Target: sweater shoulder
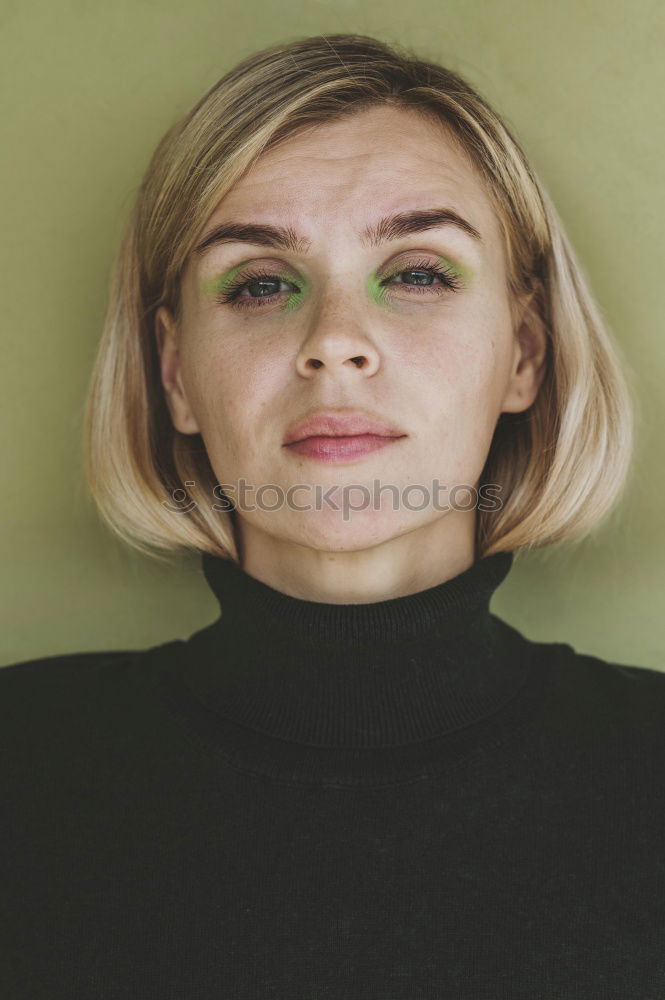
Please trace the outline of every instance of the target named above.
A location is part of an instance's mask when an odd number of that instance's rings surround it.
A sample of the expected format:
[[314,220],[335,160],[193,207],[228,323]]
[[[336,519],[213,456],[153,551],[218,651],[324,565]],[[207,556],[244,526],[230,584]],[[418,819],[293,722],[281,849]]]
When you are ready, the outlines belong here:
[[658,712],[665,708],[665,662],[662,668],[649,667],[606,659],[594,654],[582,652],[570,643],[555,641],[540,641],[529,638],[504,619],[494,616],[498,626],[514,640],[515,655],[524,656],[530,663],[531,670],[548,682],[547,689],[552,692],[556,690],[581,702],[606,701],[647,709],[651,706]]
[[653,697],[657,701],[665,699],[665,667],[661,669],[619,662],[602,658],[593,654],[580,652],[569,644],[556,644],[562,648],[566,655],[562,659],[563,670],[570,675],[571,679],[577,678],[593,690],[601,687],[610,694],[619,694],[638,701]]
[[172,648],[183,644],[183,640],[172,640],[154,646],[135,649],[127,649],[80,651],[49,655],[17,661],[0,667],[0,684],[7,689],[13,686],[28,683],[34,678],[44,681],[50,680],[56,684],[83,679],[92,671],[96,673],[112,671],[114,667],[135,663],[138,667],[142,664],[169,654]]
[[550,714],[553,722],[564,721],[579,731],[584,731],[591,737],[651,741],[665,749],[665,670],[620,662],[581,652],[568,643],[533,643],[534,658],[531,667],[541,674],[543,681],[543,709]]
[[60,677],[68,673],[75,673],[83,668],[94,665],[98,665],[141,654],[145,650],[135,650],[119,649],[112,650],[78,651],[59,654],[54,654],[17,661],[0,667],[0,675],[3,683],[12,683],[20,677],[24,679],[31,675],[39,674],[46,670],[50,670],[58,673]]
[[179,639],[156,646],[139,649],[125,649],[80,651],[28,659],[0,667],[0,715],[5,719],[15,717],[17,711],[35,716],[53,717],[65,705],[69,716],[79,704],[87,714],[112,701],[129,697],[158,671],[163,663],[169,660],[173,648],[182,644]]
[[51,695],[59,689],[72,688],[84,682],[92,675],[98,676],[103,672],[107,673],[116,666],[140,660],[147,650],[135,650],[119,649],[115,650],[81,651],[49,655],[19,661],[0,667],[0,691],[3,702],[15,693],[44,691],[48,688]]
[[155,690],[155,684],[160,672],[170,664],[173,649],[182,643],[179,639],[156,646],[143,649],[92,650],[47,656],[17,662],[0,668],[0,731],[14,769],[25,768],[25,774],[49,761],[55,767],[74,768],[79,766],[85,754],[97,755],[116,751],[119,746],[150,733],[160,715],[160,702]]

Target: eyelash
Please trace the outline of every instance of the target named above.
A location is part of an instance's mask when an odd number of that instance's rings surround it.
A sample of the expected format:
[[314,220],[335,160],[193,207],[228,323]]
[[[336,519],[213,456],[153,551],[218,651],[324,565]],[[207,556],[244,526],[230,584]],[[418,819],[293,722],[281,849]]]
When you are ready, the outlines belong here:
[[[219,303],[231,305],[235,309],[260,308],[272,304],[281,293],[277,293],[267,296],[241,298],[241,292],[250,285],[260,281],[282,283],[288,280],[277,275],[261,271],[239,273],[236,282],[217,296]],[[403,282],[398,283],[415,290],[415,294],[427,293],[431,289],[438,295],[459,290],[463,285],[457,274],[450,268],[440,268],[427,261],[420,261],[393,273],[379,283],[385,288],[393,278],[406,273],[419,272],[438,278],[444,283],[440,286],[427,286],[409,285]]]

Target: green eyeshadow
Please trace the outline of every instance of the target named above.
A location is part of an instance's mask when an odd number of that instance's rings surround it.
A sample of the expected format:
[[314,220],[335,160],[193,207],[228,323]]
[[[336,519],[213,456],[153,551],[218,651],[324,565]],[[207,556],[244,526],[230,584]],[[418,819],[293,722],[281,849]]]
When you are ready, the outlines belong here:
[[[388,285],[383,285],[382,282],[404,271],[416,270],[424,270],[424,268],[414,267],[406,265],[388,275],[380,276],[373,274],[367,280],[366,286],[370,298],[378,305],[387,307],[389,295]],[[471,279],[471,271],[467,267],[454,263],[446,258],[438,256],[434,259],[439,269],[452,275],[459,280],[462,285],[466,285]]]

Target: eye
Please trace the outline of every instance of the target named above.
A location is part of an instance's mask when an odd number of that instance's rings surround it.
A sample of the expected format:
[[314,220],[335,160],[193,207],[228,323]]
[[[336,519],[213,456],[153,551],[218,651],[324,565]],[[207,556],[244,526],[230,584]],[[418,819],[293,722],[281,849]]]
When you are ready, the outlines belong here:
[[[412,289],[411,294],[421,295],[433,293],[437,295],[455,291],[463,287],[463,283],[459,275],[453,267],[444,264],[439,267],[426,260],[411,263],[407,268],[403,268],[379,282],[379,287],[383,290],[393,284],[401,285]],[[403,280],[405,275],[410,280]],[[395,282],[396,278],[403,279]],[[438,280],[439,284],[434,283]]]
[[[231,305],[235,308],[261,308],[265,302],[272,303],[279,294],[279,285],[287,285],[293,291],[297,292],[301,290],[293,283],[278,275],[261,272],[249,273],[245,272],[238,275],[235,282],[218,296],[220,302]],[[242,295],[246,290],[248,295]]]
[[[289,279],[275,274],[262,271],[246,271],[237,275],[235,281],[218,295],[218,301],[237,309],[260,308],[274,304],[284,293],[279,286],[283,285],[287,286],[287,293],[294,298],[301,292],[301,288]],[[399,285],[410,290],[408,295],[440,295],[458,290],[464,285],[455,269],[447,265],[437,266],[426,260],[412,263],[408,268],[403,268],[378,282],[382,298],[387,298],[389,294],[387,290],[390,286]],[[395,281],[398,277],[403,280]]]

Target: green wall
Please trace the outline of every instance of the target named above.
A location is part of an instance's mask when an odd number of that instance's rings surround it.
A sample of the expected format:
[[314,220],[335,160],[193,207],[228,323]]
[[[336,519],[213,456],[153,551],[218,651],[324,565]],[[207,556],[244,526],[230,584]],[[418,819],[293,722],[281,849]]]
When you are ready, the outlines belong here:
[[218,608],[200,572],[197,557],[167,570],[120,545],[101,523],[83,485],[80,444],[84,397],[101,325],[111,262],[125,212],[153,147],[166,128],[238,59],[268,44],[310,34],[355,31],[408,45],[464,74],[503,114],[520,139],[558,207],[607,321],[636,375],[642,402],[632,487],[611,520],[591,541],[521,556],[495,598],[494,610],[534,639],[566,642],[608,660],[665,669],[665,554],[663,438],[665,402],[663,177],[665,62],[662,58],[665,9],[657,0],[537,3],[520,0],[490,3],[442,0],[279,0],[242,4],[189,0],[188,4],[117,1],[113,4],[5,0],[0,13],[0,60],[3,139],[2,218],[3,437],[2,626],[1,663],[79,650],[140,648],[189,634],[212,620]]

